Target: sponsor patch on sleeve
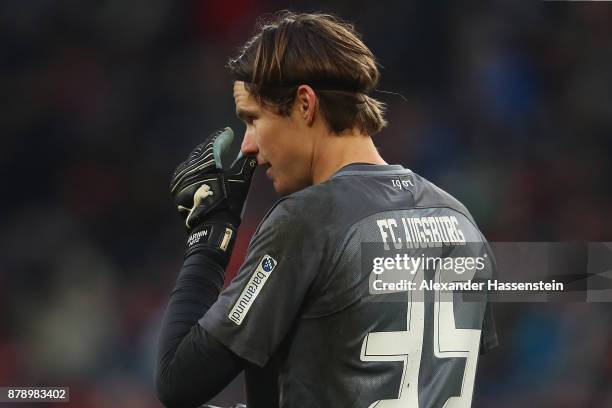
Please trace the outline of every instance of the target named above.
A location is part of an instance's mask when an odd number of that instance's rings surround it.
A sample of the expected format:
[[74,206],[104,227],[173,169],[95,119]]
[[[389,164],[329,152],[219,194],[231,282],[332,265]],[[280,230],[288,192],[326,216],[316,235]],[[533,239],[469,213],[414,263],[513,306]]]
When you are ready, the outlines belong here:
[[277,261],[272,257],[268,255],[265,255],[260,262],[229,314],[228,318],[237,325],[241,325],[242,322],[267,280],[277,264]]

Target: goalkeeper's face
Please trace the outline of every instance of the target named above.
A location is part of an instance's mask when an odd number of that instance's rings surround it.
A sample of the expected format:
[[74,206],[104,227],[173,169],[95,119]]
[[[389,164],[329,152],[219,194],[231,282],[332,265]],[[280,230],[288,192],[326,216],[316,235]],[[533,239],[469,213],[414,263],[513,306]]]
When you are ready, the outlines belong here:
[[234,85],[234,96],[237,114],[246,125],[246,130],[241,150],[245,154],[254,154],[257,158],[258,164],[267,167],[266,175],[270,178],[277,193],[285,195],[298,191],[312,184],[312,161],[315,143],[315,138],[311,129],[305,122],[297,107],[287,116],[279,115],[271,109],[260,104],[244,87],[244,82],[236,81]]

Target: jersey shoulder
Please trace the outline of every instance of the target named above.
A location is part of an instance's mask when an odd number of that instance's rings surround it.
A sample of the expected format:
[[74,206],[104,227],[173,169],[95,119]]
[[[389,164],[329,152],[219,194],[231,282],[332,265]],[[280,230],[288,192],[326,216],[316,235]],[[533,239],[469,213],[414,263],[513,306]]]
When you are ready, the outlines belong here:
[[330,219],[330,215],[328,210],[333,201],[333,190],[323,183],[316,185],[310,186],[304,189],[280,198],[269,210],[264,217],[256,232],[266,228],[287,228],[293,230],[297,229],[304,230],[310,230],[310,232],[316,232],[321,225]]
[[447,207],[463,214],[473,223],[474,223],[473,217],[466,207],[455,197],[429,180],[415,173],[412,173],[414,177],[414,188],[413,192],[415,201],[415,208]]

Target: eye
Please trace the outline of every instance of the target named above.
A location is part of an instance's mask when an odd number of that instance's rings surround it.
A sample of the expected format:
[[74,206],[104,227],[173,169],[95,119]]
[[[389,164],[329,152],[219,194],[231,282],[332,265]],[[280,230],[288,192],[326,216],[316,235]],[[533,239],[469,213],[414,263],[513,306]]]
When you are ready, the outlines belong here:
[[249,114],[244,116],[244,121],[247,126],[253,126],[255,122],[258,118],[256,115]]

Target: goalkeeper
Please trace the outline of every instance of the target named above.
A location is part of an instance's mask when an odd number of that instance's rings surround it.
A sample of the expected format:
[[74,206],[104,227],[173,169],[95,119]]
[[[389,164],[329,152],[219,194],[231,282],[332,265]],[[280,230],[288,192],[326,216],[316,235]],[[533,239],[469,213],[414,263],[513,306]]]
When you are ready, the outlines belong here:
[[[418,242],[440,257],[465,256],[468,241],[487,249],[486,242],[464,205],[423,178],[399,165],[388,165],[379,154],[371,138],[385,126],[382,104],[370,96],[380,77],[374,57],[351,26],[329,15],[282,13],[261,29],[228,64],[235,79],[233,91],[237,113],[246,126],[240,155],[225,167],[221,161],[234,134],[227,128],[210,136],[176,169],[171,182],[171,191],[188,233],[185,259],[167,308],[160,337],[156,377],[159,398],[167,407],[195,407],[210,400],[241,372],[245,372],[247,408],[302,407],[443,407],[450,399],[457,408],[471,405],[478,354],[496,345],[496,336],[485,297],[465,303],[460,296],[453,299],[454,307],[434,306],[432,293],[419,302],[409,292],[375,293],[370,286],[371,264],[368,257],[388,257],[395,244]],[[276,192],[282,196],[259,225],[249,245],[245,261],[228,287],[222,291],[224,271],[229,259],[255,165],[264,166]],[[494,266],[490,253],[485,266],[473,279],[489,277]],[[438,272],[420,269],[411,280]],[[411,229],[398,229],[402,219],[411,222]],[[407,249],[412,256],[420,256],[422,251]]]

